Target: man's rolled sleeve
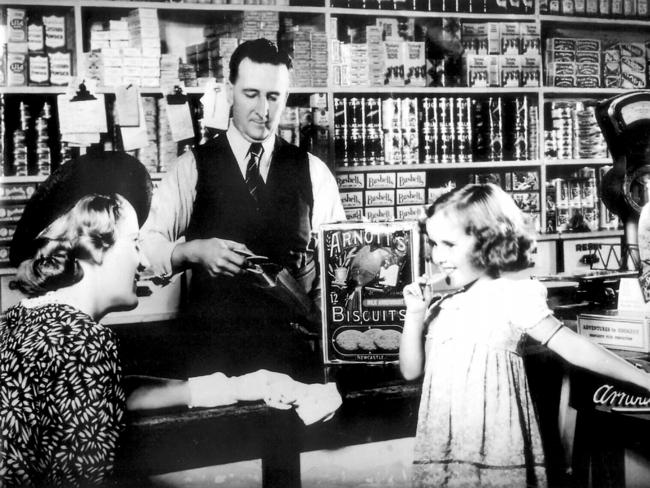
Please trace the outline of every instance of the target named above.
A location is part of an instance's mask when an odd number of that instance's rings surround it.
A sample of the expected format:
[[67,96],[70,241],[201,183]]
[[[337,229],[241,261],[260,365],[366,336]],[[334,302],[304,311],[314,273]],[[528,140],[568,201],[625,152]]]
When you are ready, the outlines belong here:
[[346,221],[346,216],[341,201],[338,186],[336,180],[330,170],[324,162],[314,155],[309,154],[310,173],[311,177],[314,202],[312,221],[312,232],[318,232],[320,225],[327,223],[342,221]]
[[151,208],[148,218],[140,232],[140,245],[150,264],[149,271],[158,276],[171,276],[174,272],[171,260],[172,253],[177,244],[182,241],[190,221],[196,194],[197,171],[195,159],[192,152],[186,152],[179,157],[176,162],[160,182],[153,195]]

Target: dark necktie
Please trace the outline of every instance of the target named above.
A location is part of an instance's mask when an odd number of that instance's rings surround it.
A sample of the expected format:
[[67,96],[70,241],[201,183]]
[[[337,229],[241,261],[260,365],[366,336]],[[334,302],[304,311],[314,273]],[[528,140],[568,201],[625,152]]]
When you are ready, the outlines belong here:
[[259,167],[260,158],[263,151],[262,143],[252,143],[249,150],[250,158],[247,165],[245,178],[248,189],[252,197],[258,202],[258,194],[261,188],[264,186],[264,182],[260,174]]

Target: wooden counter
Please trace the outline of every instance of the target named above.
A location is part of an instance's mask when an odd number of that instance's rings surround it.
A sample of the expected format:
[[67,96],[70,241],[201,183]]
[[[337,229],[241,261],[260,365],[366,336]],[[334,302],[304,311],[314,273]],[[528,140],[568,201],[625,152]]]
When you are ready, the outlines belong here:
[[120,485],[136,486],[141,485],[145,476],[244,460],[261,458],[263,486],[283,488],[300,487],[300,453],[318,449],[333,449],[346,446],[413,436],[415,431],[420,393],[419,384],[402,383],[343,392],[343,404],[331,421],[305,426],[293,410],[285,411],[272,409],[259,402],[207,409],[169,411],[130,416],[122,440],[122,448],[116,466],[117,475],[124,481]]

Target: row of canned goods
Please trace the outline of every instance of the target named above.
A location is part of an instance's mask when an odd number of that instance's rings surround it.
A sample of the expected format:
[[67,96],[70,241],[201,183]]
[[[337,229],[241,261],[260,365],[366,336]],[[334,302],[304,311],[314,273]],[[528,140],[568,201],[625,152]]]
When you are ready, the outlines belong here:
[[574,223],[579,216],[583,226],[593,231],[603,228],[610,228],[610,223],[602,220],[607,215],[602,215],[597,192],[596,170],[592,168],[584,168],[569,178],[556,178],[550,181],[546,186],[547,231],[552,232],[569,230]]
[[334,97],[334,133],[335,153],[338,164],[344,166],[372,165],[381,164],[450,163],[481,161],[499,161],[505,159],[522,160],[535,159],[537,154],[537,106],[531,104],[529,98],[522,96],[504,100],[501,96],[478,99],[467,97],[406,97],[381,99],[377,97]]
[[552,185],[547,186],[547,209],[580,208],[594,208],[597,203],[597,185],[594,171],[593,176],[566,178],[556,178],[551,181]]

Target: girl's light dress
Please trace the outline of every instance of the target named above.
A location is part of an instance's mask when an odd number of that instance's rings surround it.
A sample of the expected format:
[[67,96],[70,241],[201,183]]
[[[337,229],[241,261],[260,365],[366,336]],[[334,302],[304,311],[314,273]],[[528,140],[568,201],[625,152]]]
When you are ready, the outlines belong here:
[[426,363],[415,445],[414,468],[414,485],[432,487],[509,487],[546,486],[546,473],[539,429],[529,390],[519,346],[524,333],[532,327],[543,328],[540,332],[545,344],[561,326],[538,324],[551,313],[546,303],[546,289],[538,281],[499,279],[478,281],[465,292],[452,296],[440,304],[439,313],[430,325],[426,338]]

